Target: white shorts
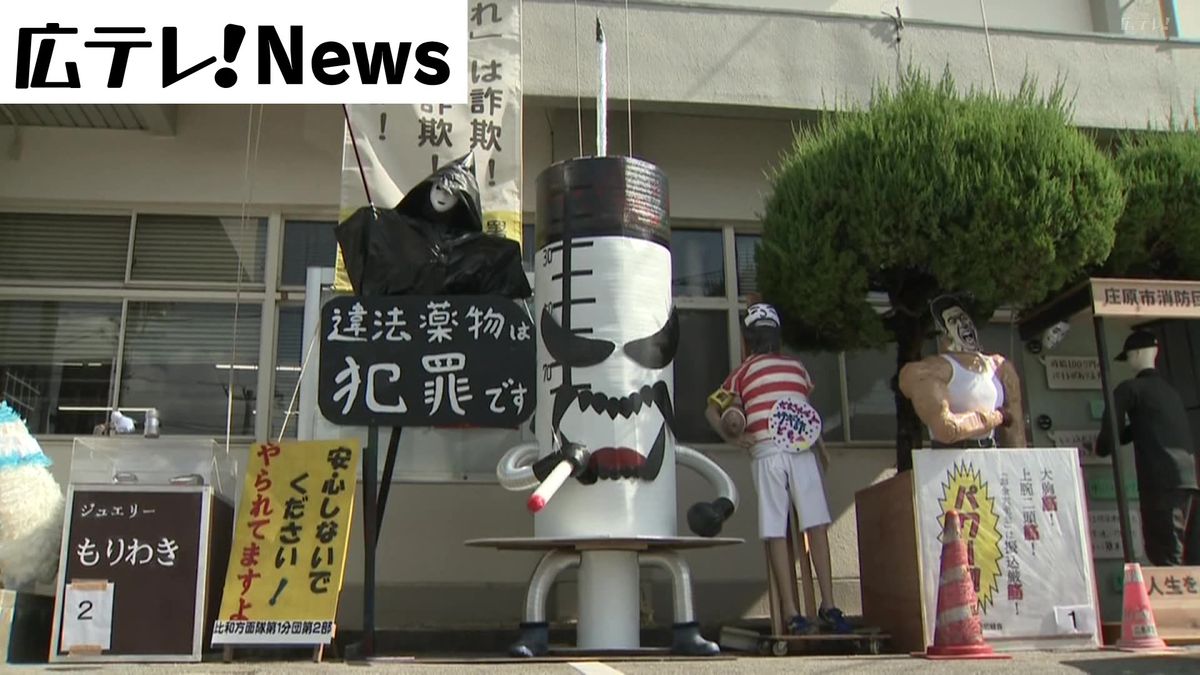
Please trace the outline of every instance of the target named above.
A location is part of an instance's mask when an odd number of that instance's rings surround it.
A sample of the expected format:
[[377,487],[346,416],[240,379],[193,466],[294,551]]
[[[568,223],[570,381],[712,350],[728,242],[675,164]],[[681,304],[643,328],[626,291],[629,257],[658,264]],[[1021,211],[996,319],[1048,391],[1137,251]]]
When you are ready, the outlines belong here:
[[786,537],[789,507],[794,505],[798,518],[798,524],[801,531],[814,527],[829,524],[831,520],[816,450],[804,452],[780,452],[752,460],[752,475],[758,498],[760,536],[764,539]]

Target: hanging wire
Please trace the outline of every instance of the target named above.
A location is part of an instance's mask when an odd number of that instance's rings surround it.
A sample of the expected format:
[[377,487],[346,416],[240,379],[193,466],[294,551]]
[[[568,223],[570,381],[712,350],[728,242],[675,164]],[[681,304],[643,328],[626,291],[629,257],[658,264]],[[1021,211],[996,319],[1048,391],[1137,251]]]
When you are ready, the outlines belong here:
[[626,66],[627,90],[627,128],[629,149],[628,156],[633,158],[632,117],[632,75],[630,55],[629,10],[629,1],[625,0],[625,44]]
[[237,339],[240,308],[240,297],[244,263],[242,249],[245,244],[245,234],[248,205],[252,198],[253,190],[252,167],[256,168],[260,144],[263,113],[263,105],[259,106],[258,124],[254,123],[254,105],[250,104],[247,124],[246,147],[243,184],[247,187],[241,206],[240,220],[237,242],[234,247],[236,280],[230,365],[228,381],[225,449],[226,455],[230,454],[234,392],[234,384],[237,362]]
[[[308,371],[309,363],[320,332],[318,324],[309,340],[292,395],[276,441],[281,444],[291,418],[296,412],[297,398],[303,382],[303,378]],[[355,156],[357,167],[367,201],[374,214],[376,210],[370,191],[347,105],[341,104],[346,127],[346,133],[349,137]]]
[[573,30],[575,46],[576,81],[577,99],[577,117],[578,123],[579,157],[583,157],[582,105],[579,57],[578,14],[578,0],[573,2],[574,8],[574,15]]
[[318,324],[314,333],[310,338],[305,357],[302,363],[300,371],[298,375],[296,384],[277,439],[277,443],[281,443],[286,432],[288,423],[294,412],[304,375],[307,371],[309,362],[320,333],[320,328]]
[[985,6],[985,0],[979,0],[979,2],[985,36],[985,40],[990,69],[993,82],[993,91],[995,95],[999,95],[997,78],[995,68],[990,39],[990,33]]
[[375,206],[369,189],[357,143],[353,130],[347,106],[342,104],[342,108],[348,134],[350,138],[366,199],[373,213],[375,212]]

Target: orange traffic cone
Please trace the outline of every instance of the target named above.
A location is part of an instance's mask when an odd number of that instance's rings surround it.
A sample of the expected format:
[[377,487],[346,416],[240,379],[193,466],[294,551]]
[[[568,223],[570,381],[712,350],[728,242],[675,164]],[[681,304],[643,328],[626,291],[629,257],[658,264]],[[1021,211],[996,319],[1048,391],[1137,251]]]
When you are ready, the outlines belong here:
[[955,511],[950,511],[945,514],[944,524],[936,623],[933,645],[924,653],[913,655],[931,659],[1010,659],[1010,655],[996,654],[983,638],[977,598],[969,568],[966,544],[961,535],[959,514]]
[[1166,651],[1170,650],[1158,634],[1156,623],[1149,601],[1148,593],[1139,563],[1126,563],[1124,584],[1122,634],[1116,645],[1116,650],[1127,651]]

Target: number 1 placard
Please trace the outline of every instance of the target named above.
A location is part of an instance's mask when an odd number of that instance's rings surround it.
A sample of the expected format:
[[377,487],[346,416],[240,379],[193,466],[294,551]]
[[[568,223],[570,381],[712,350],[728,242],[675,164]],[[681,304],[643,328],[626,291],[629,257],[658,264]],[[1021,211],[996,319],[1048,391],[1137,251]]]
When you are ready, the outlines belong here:
[[113,595],[114,597],[114,583],[103,581],[94,582],[78,582],[67,585],[65,590],[62,632],[60,649],[65,652],[76,651],[102,651],[111,649]]

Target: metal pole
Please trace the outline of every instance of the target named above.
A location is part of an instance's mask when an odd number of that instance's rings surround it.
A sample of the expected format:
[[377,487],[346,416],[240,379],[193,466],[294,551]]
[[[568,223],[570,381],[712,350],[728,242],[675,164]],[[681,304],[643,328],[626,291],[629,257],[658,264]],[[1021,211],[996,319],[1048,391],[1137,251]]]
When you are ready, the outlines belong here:
[[1109,355],[1103,317],[1095,316],[1094,323],[1101,378],[1106,409],[1108,413],[1102,423],[1108,425],[1108,431],[1113,443],[1112,462],[1116,496],[1118,504],[1119,520],[1124,559],[1126,563],[1134,562],[1127,499],[1122,478],[1120,450],[1120,422],[1117,418],[1113,388],[1110,384],[1109,367]]
[[383,474],[379,487],[377,503],[375,540],[378,541],[380,531],[382,530],[384,518],[398,451],[398,444],[404,427],[392,427],[385,459]]
[[993,94],[999,96],[998,85],[990,40],[990,33],[985,5],[985,0],[979,0],[981,14],[985,36],[985,41],[989,63],[993,84]]
[[362,457],[363,505],[364,559],[363,606],[364,615],[363,622],[362,654],[366,657],[374,656],[376,568],[376,525],[377,459],[379,432],[378,425],[369,425],[368,430],[368,440]]
[[602,157],[606,155],[607,145],[607,122],[606,115],[607,109],[606,42],[598,15],[596,21],[596,39],[598,46],[599,78],[599,87],[597,97],[597,144],[596,157]]

